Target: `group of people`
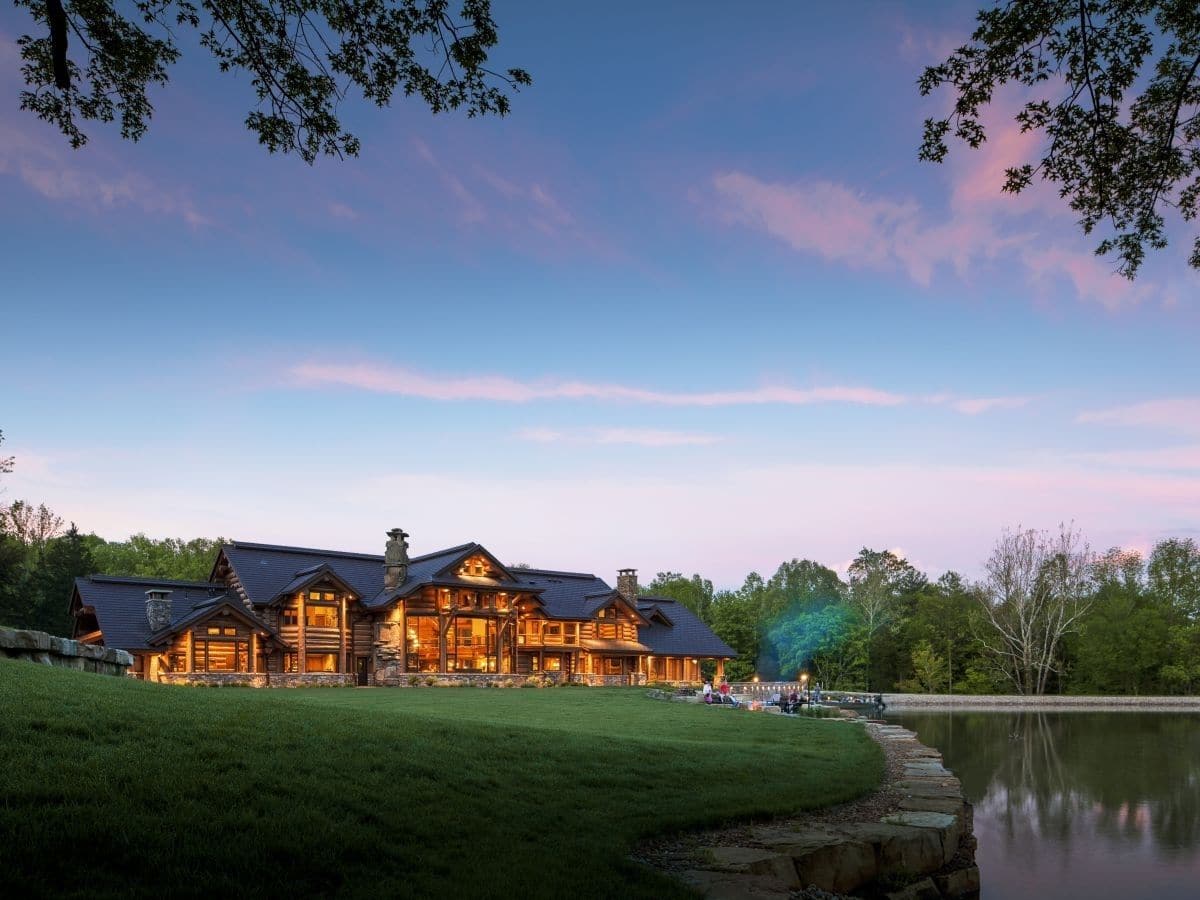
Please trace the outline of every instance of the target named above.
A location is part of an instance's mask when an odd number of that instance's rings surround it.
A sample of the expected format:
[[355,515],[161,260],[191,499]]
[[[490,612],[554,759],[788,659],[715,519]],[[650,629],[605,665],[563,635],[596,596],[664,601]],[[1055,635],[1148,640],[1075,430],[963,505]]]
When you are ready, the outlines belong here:
[[793,714],[799,711],[800,707],[804,704],[812,702],[812,698],[807,688],[800,692],[793,689],[787,696],[777,693],[772,696],[771,703],[780,707],[781,711],[789,714]]
[[[764,704],[777,706],[786,714],[796,714],[804,704],[821,703],[821,689],[818,683],[811,692],[805,686],[801,692],[794,689],[786,695],[777,692]],[[742,701],[732,694],[730,684],[723,677],[718,687],[714,688],[711,678],[705,681],[703,687],[703,702],[707,704],[727,704],[737,708],[742,705]],[[755,702],[751,708],[761,708],[762,704]]]
[[715,691],[711,680],[706,680],[703,687],[703,701],[707,704],[727,704],[737,708],[742,704],[732,693],[730,685],[724,677]]

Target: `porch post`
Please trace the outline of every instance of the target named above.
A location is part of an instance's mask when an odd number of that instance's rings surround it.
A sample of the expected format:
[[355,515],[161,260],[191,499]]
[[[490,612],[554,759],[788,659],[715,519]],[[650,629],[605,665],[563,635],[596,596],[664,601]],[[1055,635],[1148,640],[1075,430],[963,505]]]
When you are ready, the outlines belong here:
[[195,671],[195,647],[194,632],[190,629],[187,633],[187,659],[186,657],[187,672],[190,674]]
[[339,624],[340,628],[339,637],[339,672],[344,673],[350,670],[347,659],[347,626],[346,628],[347,602],[343,594],[340,599],[339,618]]
[[248,666],[248,672],[252,674],[256,672],[257,646],[257,632],[251,629],[250,636]]
[[446,638],[450,623],[452,620],[449,615],[442,615],[439,624],[439,671],[443,673],[448,671],[447,667],[448,655]]
[[303,674],[306,670],[306,595],[304,591],[299,591],[297,597],[298,608],[297,625],[297,655],[296,670],[297,674]]
[[725,660],[722,658],[716,660],[716,677],[718,681],[724,679],[725,673]]

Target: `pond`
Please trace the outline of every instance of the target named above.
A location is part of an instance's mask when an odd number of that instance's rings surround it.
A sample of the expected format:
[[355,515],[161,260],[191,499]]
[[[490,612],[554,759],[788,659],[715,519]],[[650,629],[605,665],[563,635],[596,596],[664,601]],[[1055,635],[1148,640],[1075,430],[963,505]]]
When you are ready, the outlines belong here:
[[1200,895],[1200,714],[1189,712],[1095,712],[929,711],[890,710],[886,717],[915,731],[923,743],[941,750],[946,764],[960,778],[966,798],[973,804],[984,900],[1117,897],[1192,900]]

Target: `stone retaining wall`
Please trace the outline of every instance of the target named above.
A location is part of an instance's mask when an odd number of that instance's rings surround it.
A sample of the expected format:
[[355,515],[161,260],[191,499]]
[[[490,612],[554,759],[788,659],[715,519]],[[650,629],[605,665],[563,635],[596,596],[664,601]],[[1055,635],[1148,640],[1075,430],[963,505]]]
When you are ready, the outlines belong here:
[[108,675],[125,676],[133,664],[133,657],[126,651],[82,643],[66,638],[49,635],[45,632],[0,628],[0,656],[34,662],[40,664]]
[[[903,775],[890,786],[898,796],[898,810],[877,820],[824,823],[817,818],[799,823],[782,822],[745,828],[736,844],[725,842],[689,851],[688,864],[673,874],[706,897],[723,900],[738,898],[789,898],[831,894],[905,900],[978,897],[980,878],[974,859],[973,810],[963,798],[959,781],[942,764],[941,753],[918,742],[914,733],[895,725],[867,723],[873,738],[901,754]],[[857,727],[830,722],[822,727]]]
[[1130,696],[1124,695],[1094,696],[1046,695],[1040,696],[998,695],[890,694],[884,693],[883,698],[887,708],[937,707],[976,708],[1066,709],[1112,709],[1177,708],[1200,711],[1200,697],[1170,696]]

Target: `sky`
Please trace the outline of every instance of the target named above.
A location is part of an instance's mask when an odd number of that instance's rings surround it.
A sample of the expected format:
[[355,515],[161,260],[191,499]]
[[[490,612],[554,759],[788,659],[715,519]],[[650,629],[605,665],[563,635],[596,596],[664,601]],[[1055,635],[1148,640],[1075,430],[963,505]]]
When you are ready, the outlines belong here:
[[248,78],[220,74],[201,51],[190,50],[158,92],[150,132],[136,145],[96,123],[82,151],[18,108],[21,9],[0,8],[0,428],[17,468],[0,479],[0,502],[38,501],[99,536],[205,536],[381,553],[388,527],[404,526],[415,554],[476,540],[507,561],[614,576],[618,567],[702,574],[724,588],[802,557],[842,570],[862,547],[896,550],[933,577],[950,568],[976,577],[1002,528],[1076,525],[1094,546],[1148,549],[1160,538],[1200,534],[1200,305],[1184,232],[1131,285],[1097,256],[1052,188],[1013,198],[1000,193],[1004,167],[1037,154],[1039,144],[1010,123],[1022,96],[1000,92],[981,151],[956,146],[942,166],[917,161],[922,121],[947,109],[948,96],[919,97],[916,77],[970,34],[973,4],[781,4],[755,15],[722,3],[612,3],[585,15],[573,4],[493,2],[502,41],[491,59],[533,74],[504,119],[438,115],[402,97],[389,111],[352,101],[342,111],[363,142],[360,158],[315,163],[267,154],[242,124],[254,101]]

